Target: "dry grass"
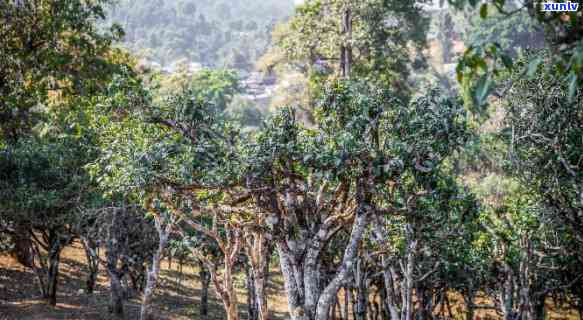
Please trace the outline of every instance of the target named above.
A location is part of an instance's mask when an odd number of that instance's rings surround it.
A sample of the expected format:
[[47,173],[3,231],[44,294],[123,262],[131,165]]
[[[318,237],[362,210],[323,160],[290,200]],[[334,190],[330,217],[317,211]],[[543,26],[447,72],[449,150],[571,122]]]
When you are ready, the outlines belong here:
[[[94,294],[88,295],[83,290],[87,273],[84,253],[80,244],[76,243],[63,251],[60,273],[57,306],[53,308],[45,304],[40,296],[33,273],[21,266],[8,256],[0,256],[0,320],[50,320],[63,319],[110,320],[111,316],[108,311],[109,293],[108,279],[104,270],[100,271]],[[171,268],[165,260],[161,274],[161,281],[154,300],[158,319],[171,320],[200,319],[199,308],[201,287],[196,267],[184,266],[180,287],[177,281],[178,277],[177,264],[173,263]],[[275,272],[269,285],[270,305],[273,311],[274,319],[285,319],[287,315],[287,307],[281,279]],[[206,319],[226,319],[219,299],[215,296],[211,286],[209,297],[209,315]],[[127,319],[138,319],[140,297],[132,297],[125,303]],[[243,286],[243,278],[237,280],[241,317],[245,319],[246,297]]]
[[[547,317],[544,319],[555,320],[576,320],[580,319],[576,311],[558,307],[554,305],[550,298],[546,304]],[[447,295],[450,300],[452,311],[454,315],[454,319],[458,319],[462,320],[466,318],[461,315],[465,315],[465,307],[462,296],[456,293],[452,293]],[[494,310],[479,309],[476,310],[474,319],[479,320],[491,320],[502,319]],[[478,297],[475,302],[477,305],[491,305],[492,301],[485,297]]]
[[[108,279],[104,271],[100,272],[94,294],[90,295],[83,292],[87,271],[85,265],[85,255],[80,245],[76,243],[64,250],[62,257],[58,303],[55,308],[46,305],[40,297],[33,274],[30,270],[25,269],[8,256],[0,256],[0,320],[50,320],[63,319],[110,320],[111,316],[108,311],[109,293]],[[201,285],[198,276],[198,269],[191,266],[184,266],[182,280],[179,286],[177,264],[173,263],[170,268],[166,260],[163,264],[160,285],[154,301],[158,319],[170,320],[200,319],[199,309]],[[282,278],[278,271],[274,270],[271,275],[268,290],[270,307],[273,312],[273,320],[287,319],[287,305]],[[209,298],[209,315],[206,319],[213,320],[226,318],[220,302],[211,287]],[[572,320],[579,319],[575,312],[557,309],[550,302],[548,306],[549,312],[548,319],[559,319]],[[460,296],[452,293],[450,299],[454,319],[464,319],[464,305]],[[137,319],[139,310],[139,297],[133,297],[125,303],[127,319]],[[246,296],[241,272],[237,281],[239,297],[239,308],[242,318],[245,319]],[[500,319],[494,312],[481,310],[476,315],[475,319]],[[478,303],[489,304],[485,299],[478,299]],[[339,294],[339,300],[343,301],[342,290]]]

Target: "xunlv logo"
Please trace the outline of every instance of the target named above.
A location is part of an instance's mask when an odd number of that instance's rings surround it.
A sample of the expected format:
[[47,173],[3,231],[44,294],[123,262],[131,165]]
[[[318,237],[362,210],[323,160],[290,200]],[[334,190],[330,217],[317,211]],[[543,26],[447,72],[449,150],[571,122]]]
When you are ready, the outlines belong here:
[[546,2],[542,3],[541,11],[545,12],[574,12],[578,11],[579,5],[579,3],[571,2],[572,1],[569,1],[565,2]]

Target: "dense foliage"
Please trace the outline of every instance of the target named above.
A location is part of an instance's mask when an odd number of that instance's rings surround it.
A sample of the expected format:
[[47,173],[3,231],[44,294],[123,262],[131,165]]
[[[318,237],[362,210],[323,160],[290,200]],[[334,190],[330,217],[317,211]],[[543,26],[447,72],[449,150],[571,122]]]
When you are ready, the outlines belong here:
[[[264,118],[237,104],[242,87],[237,72],[221,69],[182,70],[166,73],[139,66],[131,54],[112,46],[124,34],[119,27],[105,28],[106,21],[118,21],[127,29],[126,45],[136,51],[147,48],[151,59],[167,64],[182,58],[208,66],[249,70],[269,46],[274,21],[287,17],[292,5],[286,2],[122,1],[112,7],[109,1],[5,1],[0,6],[0,252],[9,253],[25,268],[33,272],[43,299],[56,306],[62,253],[65,247],[81,243],[87,260],[86,294],[92,294],[101,268],[107,273],[111,317],[126,318],[125,301],[133,295],[141,298],[140,320],[159,318],[154,302],[161,279],[164,258],[197,265],[201,282],[200,315],[207,317],[210,286],[223,307],[228,320],[239,320],[240,278],[244,273],[248,319],[272,320],[270,277],[280,276],[291,320],[368,319],[476,319],[486,314],[506,320],[546,320],[550,309],[562,315],[576,309],[583,316],[583,173],[583,97],[580,84],[580,17],[575,14],[546,16],[498,0],[487,3],[452,1],[449,8],[427,9],[427,1],[363,0],[307,0],[297,7],[293,16],[274,30],[275,43],[259,64],[278,79],[280,101],[288,101]],[[432,78],[434,54],[445,64],[457,63],[459,88],[452,88],[446,71]],[[455,41],[463,41],[468,47],[459,61],[452,52]],[[426,45],[431,18],[438,29],[436,42]]]
[[109,2],[107,0],[81,2],[59,1],[3,1],[0,5],[0,97],[0,123],[2,127],[1,135],[5,139],[17,140],[20,134],[29,130],[52,104],[51,102],[74,97],[78,95],[95,94],[115,70],[116,64],[111,63],[111,57],[116,54],[111,47],[112,42],[120,38],[124,32],[114,25],[105,32],[93,22],[105,18],[103,5]]
[[[577,90],[575,100],[568,98],[569,83],[556,74],[539,70],[533,79],[516,79],[508,93],[508,115],[507,119],[511,145],[513,166],[520,169],[520,177],[539,192],[546,210],[572,231],[573,245],[577,242],[579,246],[583,244],[581,230],[581,215],[583,208],[583,177],[580,168],[583,157],[583,103],[581,96],[581,90]],[[544,95],[539,88],[545,88]]]

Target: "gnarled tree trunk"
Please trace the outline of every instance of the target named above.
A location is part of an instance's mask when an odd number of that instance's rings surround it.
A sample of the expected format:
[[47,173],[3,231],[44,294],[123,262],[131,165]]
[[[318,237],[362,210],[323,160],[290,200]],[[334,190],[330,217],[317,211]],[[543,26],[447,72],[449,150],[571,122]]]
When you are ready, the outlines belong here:
[[30,236],[29,231],[26,226],[21,225],[17,225],[14,232],[12,236],[12,240],[14,244],[14,247],[12,251],[12,255],[16,258],[17,261],[24,266],[29,268],[33,268],[34,261],[34,257],[35,253],[33,249],[33,244]]
[[255,284],[256,297],[258,309],[258,320],[270,320],[270,314],[268,306],[267,292],[266,287],[268,281],[269,275],[269,259],[271,256],[271,250],[263,267],[261,268],[262,270],[255,274],[254,278]]
[[159,237],[158,247],[152,259],[152,264],[150,269],[148,270],[146,286],[144,292],[140,314],[140,320],[153,320],[154,318],[152,307],[152,300],[158,281],[163,253],[166,247],[174,222],[172,219],[165,219],[159,215],[155,214],[155,224]]
[[355,283],[356,291],[356,303],[355,310],[356,320],[366,320],[367,314],[368,291],[366,284],[366,278],[367,276],[363,265],[364,261],[360,258],[358,258],[357,261],[354,274]]
[[368,204],[361,204],[357,210],[355,220],[348,245],[345,250],[341,266],[332,280],[326,287],[320,297],[317,306],[317,320],[327,320],[327,314],[331,305],[336,299],[338,291],[343,283],[346,281],[356,261],[359,244],[367,224],[371,209]]
[[115,268],[107,268],[107,269],[110,280],[110,311],[116,319],[125,319],[124,310],[124,297],[123,288],[121,282],[121,278],[119,274]]
[[202,289],[201,287],[200,316],[205,320],[208,315],[208,297],[210,282],[211,281],[210,274],[202,262],[200,262],[199,267],[199,276],[201,283]]
[[346,38],[345,42],[341,44],[341,53],[340,62],[341,76],[346,78],[350,77],[350,74],[352,65],[353,55],[351,42],[352,34],[352,12],[350,8],[346,8],[343,15],[342,22],[342,32]]
[[246,281],[247,295],[247,320],[258,320],[258,308],[254,275],[253,277],[253,273],[249,268],[245,268]]
[[60,261],[60,256],[62,249],[60,244],[57,240],[53,245],[49,253],[49,263],[47,275],[47,294],[46,298],[49,305],[54,306],[56,305],[57,297],[57,291],[59,271]]
[[280,266],[284,279],[284,285],[288,302],[289,313],[292,320],[306,320],[303,308],[303,291],[301,287],[302,280],[298,281],[296,276],[299,272],[297,266],[294,271],[293,259],[285,248],[285,243],[277,243],[277,248],[280,259]]
[[[108,247],[106,255],[107,257],[107,263],[106,267],[108,275],[110,279],[110,306],[109,308],[114,317],[120,319],[125,319],[124,310],[124,294],[121,279],[123,277],[123,273],[118,268],[119,253],[114,245],[108,244]],[[110,239],[109,243],[113,242]]]
[[[245,233],[245,252],[251,269],[245,271],[248,272],[247,279],[252,279],[253,283],[248,283],[248,288],[253,287],[253,301],[249,300],[249,309],[252,303],[255,310],[248,309],[250,315],[254,312],[253,316],[261,320],[268,320],[270,316],[267,301],[267,294],[265,288],[267,280],[269,268],[269,262],[273,250],[273,246],[269,244],[265,233],[256,229],[248,229],[244,231]],[[265,221],[261,218],[256,223],[261,224]]]
[[96,244],[92,240],[82,237],[81,239],[85,253],[89,272],[88,276],[86,280],[86,293],[92,294],[94,290],[97,277],[99,270],[99,258],[96,249]]
[[106,268],[110,281],[110,304],[109,308],[114,317],[118,319],[125,319],[124,308],[124,292],[121,281],[124,275],[123,269],[117,267],[121,256],[120,247],[120,214],[115,212],[112,216],[111,224],[109,227],[106,246]]
[[[63,247],[70,239],[65,240],[61,238],[60,230],[51,229],[42,233],[42,240],[30,230],[28,232],[33,240],[31,246],[33,254],[32,267],[38,279],[42,296],[49,305],[56,306],[57,296],[58,277],[59,275],[60,257]],[[43,249],[47,252],[47,256],[44,256],[41,250]]]

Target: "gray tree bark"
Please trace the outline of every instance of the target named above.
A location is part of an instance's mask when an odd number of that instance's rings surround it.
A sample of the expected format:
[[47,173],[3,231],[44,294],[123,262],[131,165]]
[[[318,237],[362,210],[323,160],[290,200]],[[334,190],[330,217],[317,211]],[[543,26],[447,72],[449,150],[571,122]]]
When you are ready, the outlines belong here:
[[257,297],[256,293],[255,280],[251,268],[245,268],[246,283],[247,293],[247,320],[258,320],[258,308]]
[[159,236],[159,242],[158,247],[152,259],[152,266],[148,271],[146,287],[144,293],[141,307],[140,318],[142,320],[153,320],[154,318],[152,307],[152,300],[158,281],[163,253],[166,247],[174,222],[170,218],[166,219],[157,215],[155,218],[155,223]]
[[253,268],[254,280],[254,284],[256,296],[256,302],[258,310],[258,320],[270,320],[270,313],[268,307],[268,301],[267,296],[266,285],[268,280],[269,268],[269,259],[271,255],[271,251],[263,265],[259,267],[256,272]]
[[365,272],[362,259],[358,259],[356,265],[354,277],[355,281],[356,293],[356,302],[355,310],[356,320],[366,320],[367,312],[368,292],[366,284],[367,278],[366,272]]
[[349,276],[356,259],[360,242],[365,229],[367,225],[371,209],[367,204],[361,204],[357,210],[355,221],[351,233],[349,243],[345,250],[342,263],[340,268],[331,282],[327,285],[319,299],[317,306],[317,320],[327,320],[327,313],[331,305],[335,300],[337,293],[341,286],[347,279]]
[[34,257],[35,253],[33,248],[33,244],[27,227],[22,225],[17,225],[14,232],[12,236],[14,247],[12,251],[12,255],[16,258],[19,263],[26,267],[30,268],[34,268]]
[[350,8],[346,8],[342,18],[342,32],[347,39],[343,42],[341,46],[341,53],[340,62],[341,76],[346,78],[350,77],[353,55],[351,42],[352,34],[352,12]]
[[[273,246],[269,244],[267,235],[265,232],[255,229],[245,229],[245,253],[248,259],[250,268],[245,270],[248,274],[247,278],[252,279],[253,283],[248,283],[248,287],[253,287],[253,301],[257,319],[264,320],[268,320],[270,317],[267,298],[267,293],[265,289],[267,281],[269,269],[269,263],[273,250]],[[265,221],[260,217],[256,223],[261,224]],[[250,300],[249,305],[252,305]]]
[[281,242],[277,244],[277,248],[280,259],[280,266],[284,279],[284,285],[287,297],[290,316],[292,320],[306,320],[302,302],[303,298],[296,278],[292,260],[293,259],[284,247],[287,245]]
[[110,280],[110,311],[116,319],[125,319],[124,310],[124,298],[123,289],[120,276],[115,268],[108,268],[108,273]]
[[202,287],[201,290],[200,314],[201,318],[206,319],[208,315],[208,298],[209,288],[211,280],[210,275],[206,268],[202,262],[200,262],[199,267],[199,275]]
[[106,247],[106,267],[110,280],[110,311],[116,319],[125,319],[124,308],[124,291],[121,282],[122,278],[124,275],[122,271],[118,269],[118,263],[120,256],[120,244],[119,246],[120,236],[118,233],[120,232],[120,214],[117,212],[112,215],[111,225],[109,225]]
[[62,249],[60,244],[57,240],[53,245],[49,253],[49,264],[47,272],[47,294],[46,298],[49,305],[56,306],[57,298],[57,291],[59,271],[60,261],[60,256]]
[[403,301],[403,305],[401,318],[404,320],[412,320],[413,312],[413,306],[412,304],[413,300],[414,278],[414,268],[416,261],[416,257],[418,246],[418,240],[414,236],[414,232],[413,227],[409,224],[407,224],[406,229],[407,239],[406,260],[405,265],[400,265],[403,272],[402,297]]
[[[57,297],[57,291],[59,271],[60,261],[60,255],[64,245],[70,241],[70,237],[66,240],[62,238],[61,230],[50,229],[43,234],[42,240],[35,236],[32,230],[29,230],[31,238],[33,239],[32,244],[33,255],[32,265],[38,280],[43,298],[49,305],[54,306],[56,305]],[[43,256],[41,249],[42,248],[47,251],[47,257]]]
[[96,251],[96,244],[92,241],[84,237],[80,237],[82,242],[86,257],[88,269],[89,269],[89,274],[86,280],[86,293],[91,294],[93,293],[97,277],[99,270],[99,258]]
[[503,270],[504,274],[504,278],[501,290],[499,299],[502,307],[503,319],[506,320],[514,320],[514,275],[512,270],[510,266],[506,263],[504,263]]
[[[398,303],[397,291],[395,287],[395,280],[391,271],[391,267],[390,262],[387,256],[383,254],[381,257],[382,270],[384,287],[385,291],[386,301],[385,299],[388,308],[391,320],[400,320],[401,309]],[[388,236],[384,231],[381,226],[383,225],[379,217],[375,217],[376,219],[373,230],[375,235],[375,240],[379,243],[381,247],[388,247],[386,240]]]

